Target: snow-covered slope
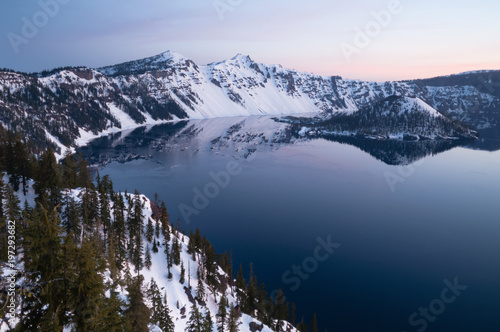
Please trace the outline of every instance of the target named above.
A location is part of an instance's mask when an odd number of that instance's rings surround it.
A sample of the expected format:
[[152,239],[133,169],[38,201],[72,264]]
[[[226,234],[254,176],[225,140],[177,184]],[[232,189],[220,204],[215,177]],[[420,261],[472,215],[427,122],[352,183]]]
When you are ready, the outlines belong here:
[[298,133],[301,136],[331,135],[356,136],[379,139],[397,139],[414,140],[427,139],[439,140],[448,139],[476,139],[476,132],[450,120],[420,99],[400,96],[390,96],[385,99],[351,114],[339,114],[322,121],[312,121],[308,119],[299,119],[291,120],[297,130],[300,126]]
[[320,76],[284,68],[279,65],[267,65],[253,61],[249,56],[239,54],[230,59],[205,65],[199,65],[179,54],[169,51],[152,57],[96,69],[82,67],[64,68],[33,75],[4,71],[0,71],[0,121],[7,127],[28,134],[39,143],[62,145],[68,147],[84,143],[90,138],[131,127],[181,119],[201,119],[234,116],[292,114],[312,112],[321,112],[325,114],[352,113],[376,103],[392,95],[417,97],[444,115],[477,128],[488,128],[500,123],[500,90],[495,82],[500,80],[500,71],[469,73],[433,79],[396,82],[368,82],[344,79],[338,76]]
[[[170,236],[169,249],[173,246],[175,240],[180,246],[180,260],[186,270],[182,271],[181,265],[173,264],[169,271],[167,264],[167,257],[164,251],[165,242],[163,232],[153,235],[153,240],[158,243],[159,249],[157,253],[151,252],[151,265],[148,269],[145,265],[140,271],[135,271],[135,266],[131,262],[112,279],[108,269],[102,275],[105,282],[114,283],[119,297],[127,303],[129,295],[124,284],[117,282],[117,278],[123,280],[130,274],[144,276],[143,292],[146,305],[151,309],[153,305],[146,292],[152,281],[156,283],[162,295],[163,305],[168,306],[172,320],[175,326],[174,332],[184,332],[190,317],[192,305],[195,303],[205,318],[206,312],[210,313],[213,324],[213,332],[217,331],[217,315],[220,301],[222,297],[226,298],[228,308],[232,305],[238,309],[237,293],[238,289],[224,282],[225,287],[211,291],[205,276],[198,271],[206,271],[205,258],[201,252],[197,252],[193,255],[188,252],[189,238],[172,225],[168,224],[160,227],[168,227]],[[129,218],[128,214],[130,202],[139,199],[143,206],[142,213],[143,218],[142,227],[142,243],[146,246],[152,247],[152,242],[148,241],[146,236],[148,223],[156,224],[153,212],[154,204],[149,198],[143,195],[121,194],[124,198],[125,221]],[[241,312],[239,320],[239,332],[273,332],[273,329],[251,316]],[[22,205],[25,201],[33,207],[35,194],[33,188],[34,182],[30,179],[26,196],[19,190],[16,194]],[[68,199],[74,199],[77,204],[82,201],[83,189],[65,190]],[[281,331],[298,332],[296,328],[286,321],[281,321]],[[221,267],[216,265],[215,271],[220,278],[225,280],[228,278],[227,274]],[[19,321],[20,307],[16,307],[16,318],[9,320],[10,326],[15,326]],[[203,284],[205,295],[200,297],[197,293],[199,281]],[[8,325],[0,320],[0,332],[9,331]],[[153,324],[149,324],[150,331],[163,332],[160,328]],[[17,268],[22,271],[21,253],[19,255]],[[4,183],[8,183],[8,176],[0,173]],[[109,201],[109,211],[113,211],[114,205],[113,201]],[[65,326],[65,331],[72,331],[72,325]],[[15,281],[19,284],[25,282],[21,278]],[[9,270],[1,270],[0,277],[4,271],[8,276]],[[181,273],[184,273],[184,281],[181,283]],[[110,223],[115,223],[114,216]],[[105,296],[110,297],[109,290]],[[171,272],[170,279],[167,271]],[[65,204],[61,208],[66,209]],[[202,280],[198,280],[200,276]]]

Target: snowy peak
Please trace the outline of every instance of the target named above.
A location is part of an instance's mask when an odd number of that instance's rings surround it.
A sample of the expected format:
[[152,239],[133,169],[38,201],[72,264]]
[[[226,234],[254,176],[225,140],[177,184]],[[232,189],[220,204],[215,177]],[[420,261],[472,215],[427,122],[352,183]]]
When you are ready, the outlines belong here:
[[420,112],[428,114],[434,117],[442,117],[443,115],[426,103],[419,98],[406,97],[402,96],[389,96],[380,102],[376,103],[372,108],[374,109],[379,108],[383,110],[382,115],[385,115],[392,111],[397,112],[399,116],[405,113],[416,112]]
[[249,55],[245,55],[238,53],[237,55],[232,58],[231,59],[230,61],[240,64],[246,65],[248,66],[252,63],[254,62],[250,57]]
[[98,69],[103,74],[114,77],[125,75],[134,75],[143,74],[149,71],[156,71],[167,70],[174,67],[183,67],[196,66],[193,61],[186,58],[180,54],[172,51],[167,51],[160,54],[150,57],[123,63],[117,65],[102,67]]

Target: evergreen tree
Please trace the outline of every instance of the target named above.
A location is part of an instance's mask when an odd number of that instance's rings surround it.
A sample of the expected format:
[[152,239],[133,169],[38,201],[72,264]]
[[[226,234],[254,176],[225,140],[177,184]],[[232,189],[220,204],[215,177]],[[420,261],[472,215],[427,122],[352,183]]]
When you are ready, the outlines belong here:
[[253,317],[254,311],[257,307],[257,298],[258,294],[257,285],[257,280],[253,273],[253,265],[254,264],[250,263],[250,270],[249,281],[247,289],[247,297],[246,295],[247,300],[245,305],[244,306],[245,312],[250,313]]
[[180,264],[180,247],[177,236],[174,236],[173,242],[172,245],[172,253],[171,253],[173,264],[178,265]]
[[107,252],[107,256],[106,260],[108,269],[110,273],[110,277],[114,280],[117,277],[119,270],[117,266],[117,263],[115,247],[115,243],[113,238],[111,238],[108,245]]
[[88,168],[88,161],[84,160],[81,154],[79,154],[77,162],[77,187],[89,189],[94,189],[94,186],[91,179],[90,172]]
[[218,311],[216,316],[217,324],[217,328],[218,332],[224,332],[226,327],[227,321],[227,300],[223,292],[223,295],[219,302],[218,307]]
[[196,293],[197,291],[197,297],[200,301],[204,301],[205,295],[205,289],[204,284],[202,280],[200,270],[199,271],[198,269],[197,274],[198,279]]
[[134,265],[136,271],[140,271],[143,266],[143,261],[142,254],[143,250],[142,235],[142,222],[144,217],[143,212],[143,206],[139,192],[136,190],[133,197],[132,206],[132,210],[130,215],[128,219],[129,237],[129,253],[131,260]]
[[17,139],[14,144],[14,149],[13,153],[15,168],[15,173],[14,177],[16,178],[15,183],[13,186],[14,191],[17,191],[19,188],[19,177],[21,182],[24,196],[27,194],[27,180],[32,174],[32,170],[31,163],[29,159],[29,154],[25,144],[19,139]]
[[238,332],[239,330],[239,325],[240,327],[241,323],[239,320],[240,316],[241,318],[241,313],[231,304],[229,308],[229,315],[227,323],[227,328],[228,332]]
[[102,306],[100,314],[102,318],[98,323],[94,331],[133,331],[130,323],[125,316],[121,314],[121,308],[125,306],[125,302],[121,300],[118,293],[114,291],[110,291],[110,298],[104,297]]
[[156,254],[157,253],[159,252],[158,245],[156,239],[153,240],[152,252]]
[[213,324],[212,318],[209,310],[207,310],[205,315],[205,319],[204,319],[202,332],[212,332]]
[[68,150],[65,155],[63,163],[63,184],[65,188],[67,188],[72,189],[77,187],[78,182],[77,167],[75,159],[72,153]]
[[150,311],[144,303],[144,299],[141,288],[142,288],[143,277],[139,275],[138,277],[132,279],[127,287],[127,291],[129,294],[129,305],[126,311],[125,310],[125,315],[130,322],[133,331],[138,332],[148,332],[148,325],[150,317]]
[[114,221],[112,225],[115,248],[116,264],[119,270],[123,269],[126,258],[127,249],[126,251],[126,231],[124,209],[125,209],[123,196],[120,192],[119,194],[115,195],[115,202],[113,207],[113,211]]
[[50,148],[43,153],[37,165],[36,180],[34,186],[35,192],[37,196],[36,200],[43,205],[48,204],[49,209],[56,206],[61,202],[61,184],[62,182],[61,177],[54,153]]
[[191,311],[189,319],[187,323],[186,332],[202,332],[203,330],[203,322],[204,320],[202,315],[198,309],[196,305],[196,303],[194,303],[191,307]]
[[63,309],[65,304],[60,301],[65,298],[64,289],[62,283],[64,263],[62,256],[62,246],[60,221],[55,210],[47,211],[39,204],[33,219],[27,221],[27,227],[24,232],[26,249],[24,257],[25,267],[26,271],[37,271],[29,276],[29,282],[33,284],[44,285],[29,290],[29,297],[24,300],[24,310],[30,313],[20,324],[22,330],[36,331],[40,331],[59,329],[62,324],[67,320],[66,313]]
[[162,200],[160,209],[161,211],[160,215],[160,219],[161,227],[164,238],[166,242],[170,241],[171,237],[170,236],[170,229],[169,216],[167,212],[167,209],[164,202]]
[[268,304],[267,299],[267,294],[265,290],[265,286],[264,283],[261,283],[259,288],[258,297],[258,319],[264,323],[269,325],[271,320],[268,314],[267,305]]
[[74,198],[67,193],[64,200],[65,209],[63,211],[63,224],[65,228],[67,233],[71,232],[75,235],[75,240],[79,241],[81,232],[81,221],[79,208],[77,203]]
[[163,302],[160,293],[159,289],[154,279],[151,279],[150,286],[148,290],[148,296],[152,304],[151,321],[154,324],[160,327],[161,330],[165,332],[173,332],[175,328],[172,319],[170,315],[170,310],[167,305],[166,294],[164,299],[165,305]]
[[186,283],[185,282],[185,268],[183,262],[181,262],[181,267],[180,278],[179,282],[182,284]]
[[5,202],[6,200],[5,209],[5,215],[8,221],[16,221],[20,219],[21,213],[20,202],[17,196],[14,192],[12,188],[9,187],[11,186],[6,186],[5,195]]
[[106,185],[110,182],[108,174],[100,182],[98,187],[99,197],[99,216],[101,224],[102,224],[105,238],[106,242],[108,239],[108,233],[113,230],[111,227],[111,223],[110,198],[108,190]]
[[93,240],[84,237],[77,259],[78,273],[75,285],[73,292],[76,303],[76,309],[74,321],[77,330],[82,331],[95,331],[98,326],[101,325],[103,319],[102,312],[104,304],[104,286],[103,279],[99,272],[102,272],[95,260],[99,254],[95,252],[95,244]]
[[148,218],[148,222],[147,224],[146,231],[145,235],[148,242],[152,242],[154,237],[154,227],[151,218]]
[[241,305],[245,303],[246,301],[246,282],[243,276],[243,269],[241,263],[238,272],[236,281],[237,293],[238,303]]
[[317,320],[317,316],[315,312],[313,315],[313,316],[311,328],[311,332],[318,332]]
[[151,259],[151,254],[148,243],[145,248],[145,252],[144,265],[149,271],[150,269],[152,264]]

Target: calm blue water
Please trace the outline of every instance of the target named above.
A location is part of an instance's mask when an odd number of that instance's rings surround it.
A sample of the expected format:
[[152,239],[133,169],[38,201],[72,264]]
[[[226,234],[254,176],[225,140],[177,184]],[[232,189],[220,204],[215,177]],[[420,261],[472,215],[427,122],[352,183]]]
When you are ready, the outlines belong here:
[[[92,149],[94,156],[126,151],[149,155],[149,159],[122,163],[111,162],[101,170],[101,174],[110,174],[117,189],[137,190],[152,197],[156,191],[166,203],[172,220],[181,218],[181,227],[187,231],[199,227],[218,252],[233,250],[234,262],[241,262],[246,267],[252,262],[260,282],[265,282],[267,291],[282,287],[288,300],[297,302],[299,321],[302,314],[309,323],[313,312],[317,313],[321,331],[500,331],[500,152],[487,152],[461,148],[455,148],[434,156],[428,156],[409,166],[391,166],[352,146],[324,140],[289,142],[280,144],[245,142],[257,148],[249,159],[242,158],[240,145],[217,149],[203,136],[186,137],[170,127],[158,129],[176,138],[162,145],[140,144],[152,132],[97,144]],[[210,197],[206,207],[198,205],[197,215],[181,214],[180,204],[194,208],[195,189],[203,191],[208,187]],[[209,173],[225,171],[229,166],[234,172],[225,188],[216,185]],[[326,251],[317,249],[319,239],[328,240],[341,245],[325,258]],[[455,280],[467,289],[445,291]],[[294,276],[292,266],[303,266],[301,273]],[[314,260],[315,250],[324,261]],[[423,309],[432,306],[426,315]],[[408,320],[414,312],[412,325]]]

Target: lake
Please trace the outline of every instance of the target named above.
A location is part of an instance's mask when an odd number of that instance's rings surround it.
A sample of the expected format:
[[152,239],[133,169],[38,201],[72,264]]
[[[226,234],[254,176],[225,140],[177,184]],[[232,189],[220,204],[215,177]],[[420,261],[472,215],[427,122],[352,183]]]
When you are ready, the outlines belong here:
[[269,117],[250,117],[191,121],[134,130],[100,138],[81,150],[88,159],[101,166],[100,175],[111,174],[116,189],[141,192],[151,197],[157,192],[166,203],[172,220],[180,219],[181,228],[187,231],[198,227],[219,252],[232,250],[235,263],[242,263],[246,272],[251,262],[260,282],[265,282],[268,292],[282,287],[288,300],[297,302],[297,321],[303,316],[310,324],[313,312],[317,313],[321,331],[498,331],[500,326],[500,153],[496,140],[484,140],[461,147],[449,142],[369,142],[335,138],[310,140],[292,135],[283,123],[276,123]]

